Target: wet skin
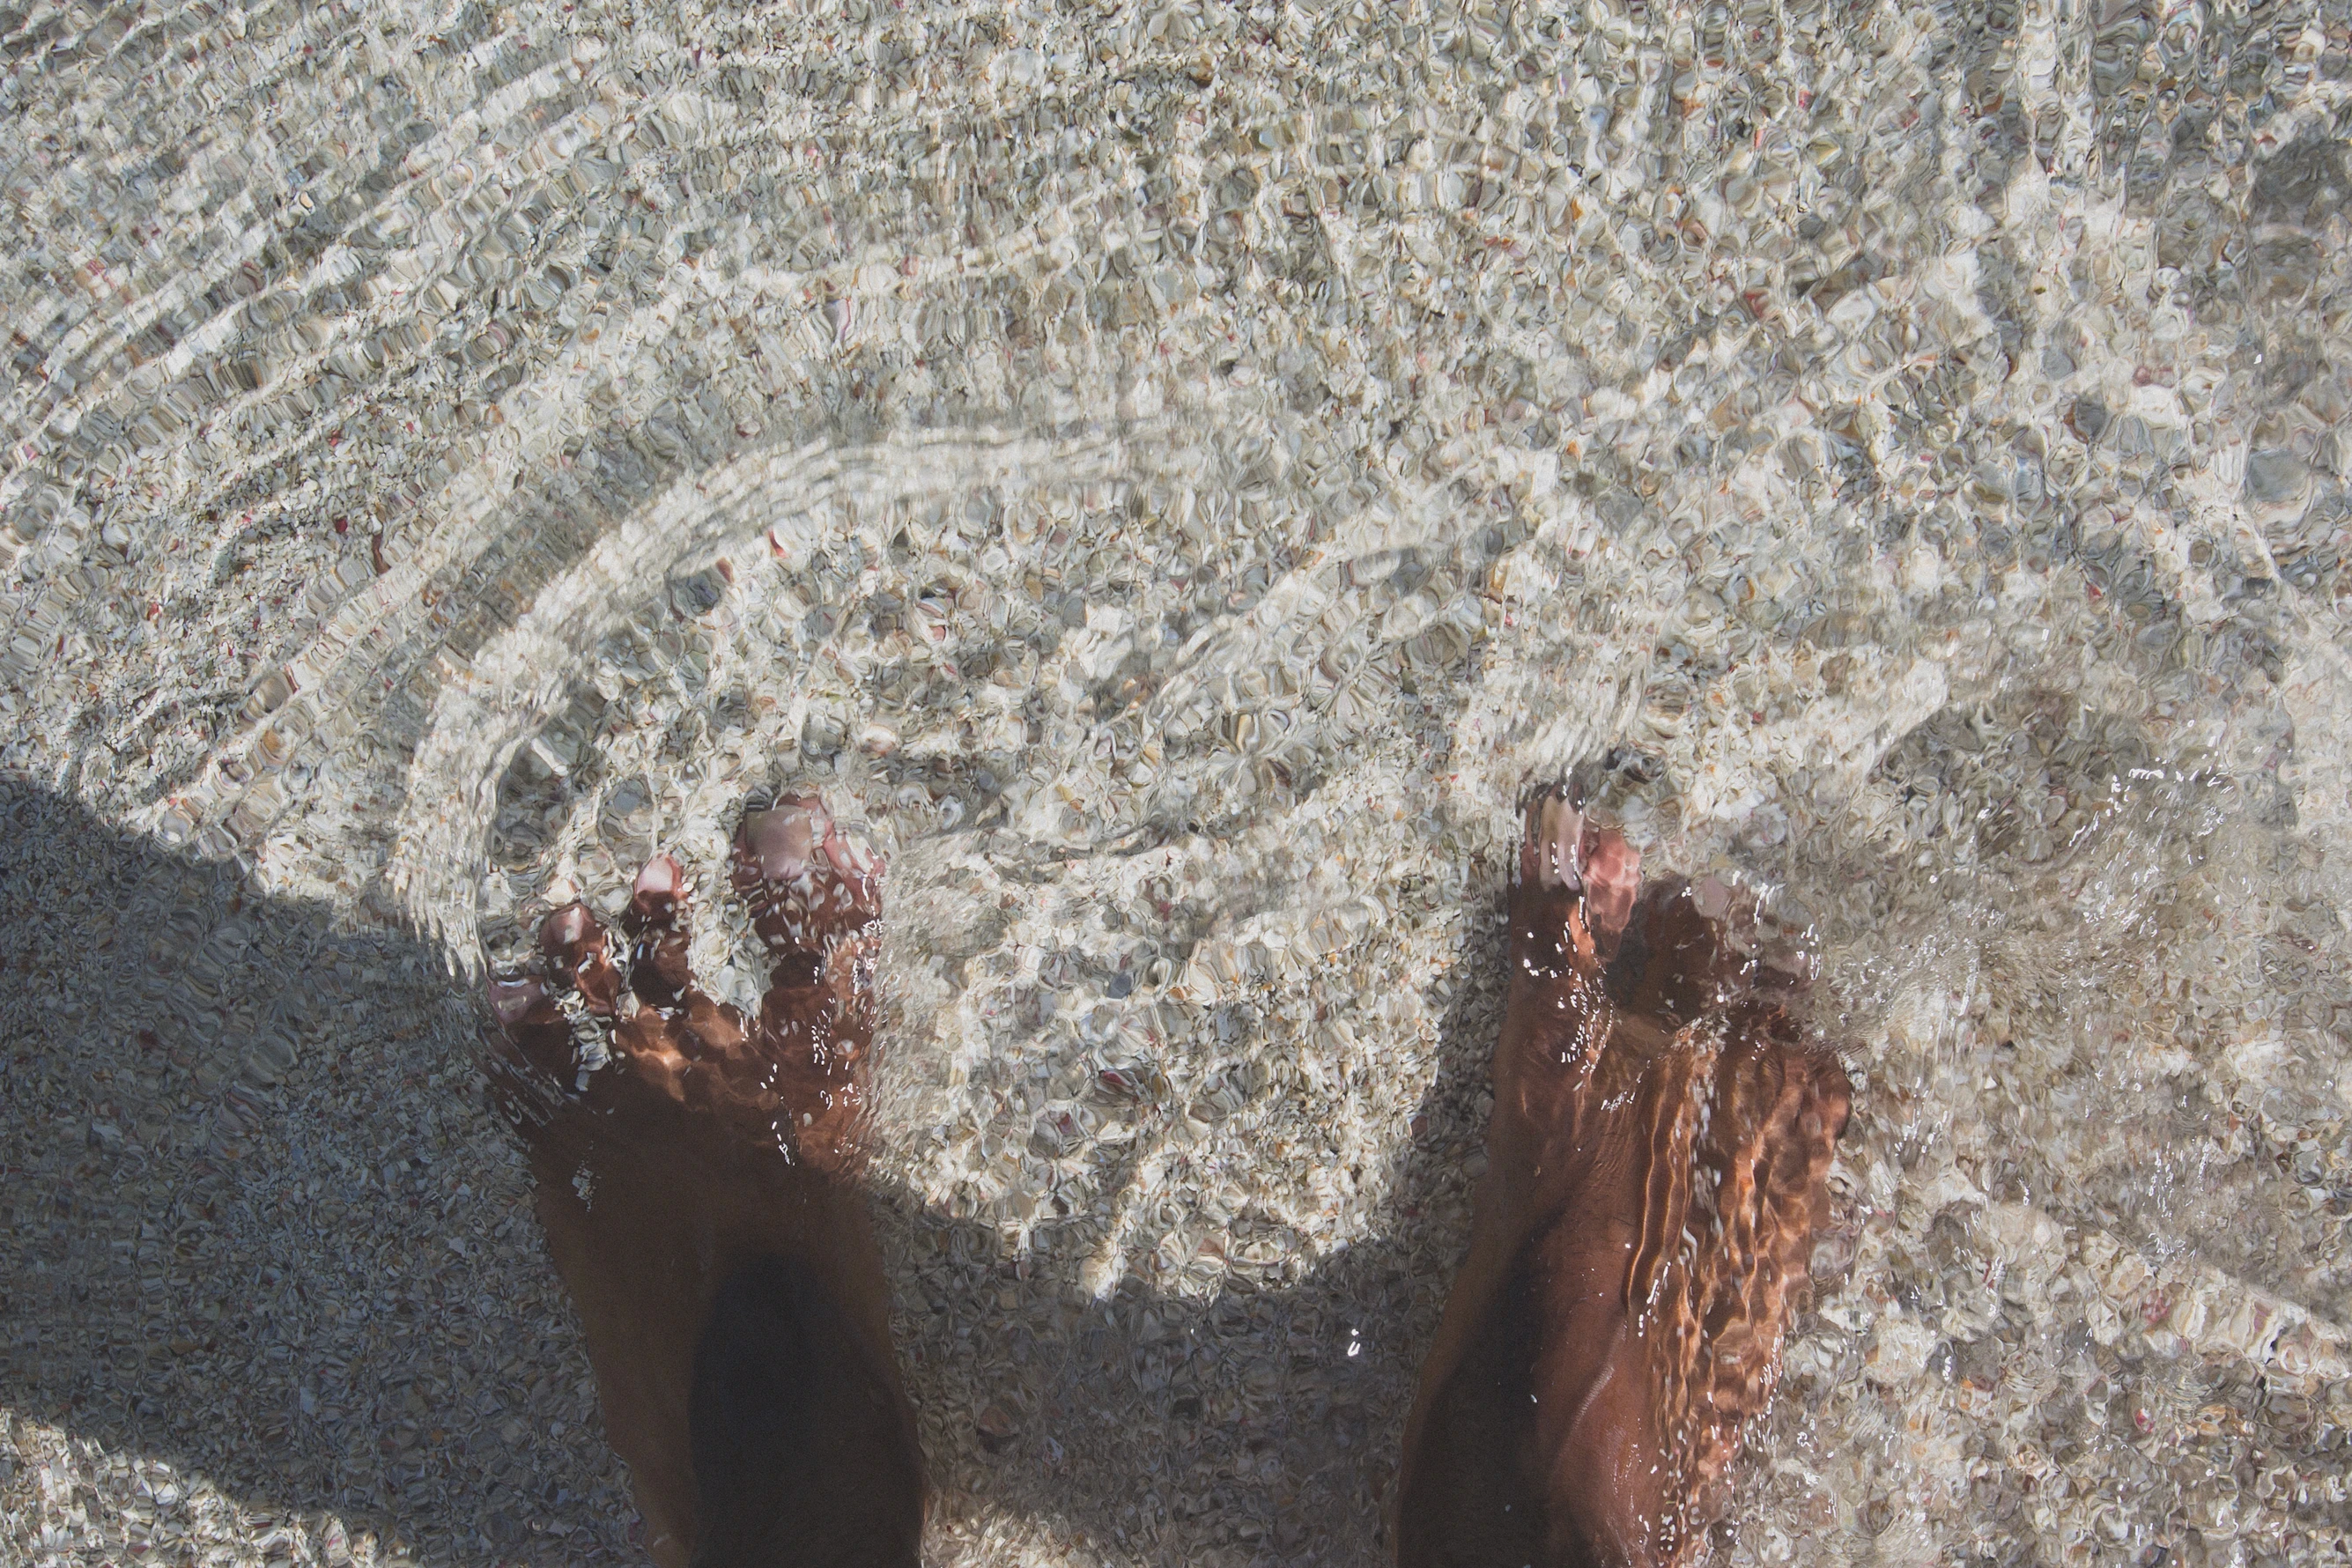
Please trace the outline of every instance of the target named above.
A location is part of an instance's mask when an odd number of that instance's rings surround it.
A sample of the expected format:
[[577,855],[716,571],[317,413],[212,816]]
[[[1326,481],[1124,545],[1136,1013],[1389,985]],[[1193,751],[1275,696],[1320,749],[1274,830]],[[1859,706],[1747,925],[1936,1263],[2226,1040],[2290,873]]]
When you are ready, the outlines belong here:
[[[1848,1106],[1848,1082],[1831,1053],[1807,1044],[1782,1003],[1803,987],[1802,965],[1754,941],[1753,911],[1719,883],[1640,882],[1638,853],[1549,790],[1531,803],[1510,899],[1510,994],[1494,1065],[1495,1100],[1469,1253],[1422,1371],[1395,1495],[1397,1557],[1403,1568],[1677,1563],[1712,1518],[1744,1425],[1769,1399]],[[851,849],[814,799],[745,816],[729,877],[771,959],[772,982],[751,1018],[701,992],[690,973],[686,877],[666,855],[640,872],[617,941],[583,905],[554,910],[541,932],[544,977],[495,985],[494,1088],[530,1150],[549,1247],[580,1310],[610,1439],[631,1468],[652,1552],[664,1568],[918,1563],[927,1487],[887,1328],[887,1287],[858,1186],[881,867]],[[561,999],[611,1027],[611,1065],[593,1062]]]
[[1488,1168],[1476,1191],[1471,1248],[1422,1371],[1395,1494],[1395,1534],[1401,1568],[1671,1564],[1684,1561],[1715,1514],[1743,1426],[1770,1397],[1782,1339],[1826,1205],[1826,1171],[1848,1112],[1849,1084],[1832,1053],[1806,1043],[1782,1002],[1803,986],[1801,965],[1751,942],[1736,894],[1718,884],[1640,883],[1638,854],[1551,789],[1530,804],[1509,905],[1511,984],[1495,1061]]
[[[651,1552],[663,1568],[917,1563],[927,1495],[922,1462],[889,1334],[887,1286],[857,1178],[876,1005],[872,973],[881,868],[842,838],[819,802],[801,799],[747,815],[737,835],[729,882],[749,907],[772,971],[755,1016],[712,999],[696,984],[688,962],[688,888],[678,863],[658,856],[638,876],[622,925],[625,946],[578,903],[552,912],[541,931],[546,977],[494,985],[493,1090],[528,1148],[548,1247],[580,1313],[609,1439],[629,1466]],[[611,1026],[610,1063],[588,1069],[581,1036],[559,1000],[568,992],[579,1010]]]

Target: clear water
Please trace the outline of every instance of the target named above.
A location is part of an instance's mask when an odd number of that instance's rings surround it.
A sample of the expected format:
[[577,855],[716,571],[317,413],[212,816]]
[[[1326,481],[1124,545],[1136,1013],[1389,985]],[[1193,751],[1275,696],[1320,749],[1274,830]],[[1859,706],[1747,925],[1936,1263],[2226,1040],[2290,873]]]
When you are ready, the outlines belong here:
[[[2340,1561],[2352,1275],[2345,730],[2347,16],[2339,6],[1525,9],[729,12],[382,7],[41,11],[5,19],[14,352],[5,405],[6,766],[170,867],[82,909],[68,849],[17,850],[12,920],[42,908],[58,994],[19,1020],[51,1064],[152,1028],[268,1207],[312,1179],[294,1158],[333,1064],[427,1074],[449,1118],[477,1117],[456,1007],[551,901],[616,904],[643,856],[669,849],[712,889],[734,815],[754,792],[815,784],[890,858],[890,1015],[879,1165],[912,1384],[947,1501],[940,1551],[962,1561],[1368,1561],[1412,1371],[1464,1237],[1496,994],[1494,908],[1520,787],[1615,751],[1621,806],[1654,866],[1751,880],[1820,950],[1819,1026],[1845,1047],[1859,1089],[1816,1290],[1722,1562]],[[490,1514],[561,1516],[528,1453],[504,1488],[367,1494],[437,1557],[488,1560]],[[3,1480],[33,1552],[71,1559],[73,1484],[26,1458]],[[253,1464],[320,1553],[348,1489]],[[70,1436],[78,1409],[25,1357],[0,1401]],[[527,1226],[480,1242],[467,1196],[443,1215],[499,1268],[541,1273]],[[749,986],[715,921],[697,967]],[[91,1422],[86,1437],[137,1460],[143,1427]],[[43,1124],[22,1068],[11,1125]]]

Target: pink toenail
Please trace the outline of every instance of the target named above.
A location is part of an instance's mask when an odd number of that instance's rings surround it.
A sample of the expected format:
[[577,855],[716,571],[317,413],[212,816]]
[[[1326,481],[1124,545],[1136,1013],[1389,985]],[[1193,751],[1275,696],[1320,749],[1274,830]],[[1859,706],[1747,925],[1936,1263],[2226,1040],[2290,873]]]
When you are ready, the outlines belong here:
[[652,858],[641,870],[633,886],[633,894],[656,897],[675,894],[682,882],[682,870],[677,860],[667,853]]
[[799,875],[808,868],[815,850],[832,827],[832,820],[820,802],[809,797],[782,800],[769,810],[746,815],[741,838],[763,877],[772,880],[783,880]]
[[1582,863],[1580,853],[1583,821],[1583,815],[1562,801],[1546,805],[1548,831],[1543,847],[1543,881],[1545,886],[1559,886],[1574,892],[1582,886]]
[[1727,912],[1731,900],[1731,888],[1717,877],[1710,876],[1703,879],[1694,887],[1692,895],[1697,913],[1708,920],[1719,920]]
[[1584,847],[1583,863],[1587,876],[1607,888],[1622,888],[1630,893],[1637,879],[1642,854],[1620,834],[1595,822],[1589,832]]
[[535,1003],[546,995],[544,988],[537,980],[526,978],[514,981],[492,981],[488,988],[488,997],[490,1006],[502,1026],[509,1026],[520,1021]]

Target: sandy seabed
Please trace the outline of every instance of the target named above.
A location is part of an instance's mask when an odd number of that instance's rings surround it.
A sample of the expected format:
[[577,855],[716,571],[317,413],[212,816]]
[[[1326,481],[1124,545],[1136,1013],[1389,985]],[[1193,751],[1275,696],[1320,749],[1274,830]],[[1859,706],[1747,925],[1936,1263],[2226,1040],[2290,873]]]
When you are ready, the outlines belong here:
[[[2324,1563],[2347,1561],[2352,1068],[2347,934],[2352,426],[2352,11],[2334,4],[1031,5],[47,5],[0,10],[0,1557],[32,1563],[639,1562],[632,1511],[513,1152],[482,1104],[473,985],[551,900],[614,903],[643,855],[676,852],[714,903],[731,816],[761,791],[817,785],[890,856],[890,1022],[877,1185],[947,1563],[1370,1563],[1415,1361],[1464,1242],[1497,999],[1499,879],[1519,790],[1584,763],[1658,868],[1744,879],[1820,953],[1814,1020],[1858,1085],[1814,1295],[1712,1556],[1719,1563]],[[718,919],[697,970],[743,987]]]

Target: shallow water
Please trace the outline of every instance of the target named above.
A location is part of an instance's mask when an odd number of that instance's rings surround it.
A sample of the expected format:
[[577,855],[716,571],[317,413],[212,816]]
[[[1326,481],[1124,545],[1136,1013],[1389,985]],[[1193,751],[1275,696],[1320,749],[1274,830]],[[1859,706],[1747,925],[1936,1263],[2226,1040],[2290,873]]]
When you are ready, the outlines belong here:
[[[395,1068],[463,1133],[439,1189],[449,1235],[476,1249],[467,1309],[484,1332],[508,1316],[499,1280],[549,1289],[475,1103],[462,998],[551,901],[612,906],[656,849],[677,853],[716,903],[725,840],[744,801],[818,785],[889,858],[888,1035],[877,1173],[924,1438],[943,1485],[942,1561],[1367,1561],[1417,1354],[1465,1235],[1513,805],[1528,782],[1612,759],[1609,789],[1651,866],[1765,888],[1779,919],[1811,934],[1818,1026],[1844,1048],[1859,1091],[1806,1320],[1722,1562],[2337,1562],[2347,1552],[2347,14],[2341,6],[1988,7],[1981,15],[1795,5],[1572,10],[191,8],[0,16],[8,235],[3,763],[52,800],[121,831],[120,893],[76,901],[81,854],[16,837],[11,923],[60,908],[13,1025],[43,1070],[105,1053],[142,1027],[193,1126],[152,1153],[232,1172],[259,1210],[299,1205]],[[518,1468],[352,1485],[329,1449],[369,1443],[364,1399],[319,1442],[326,1481],[176,1436],[309,1555],[362,1532],[468,1562],[522,1549],[475,1515],[594,1513],[561,1552],[627,1552],[607,1465],[516,1447]],[[36,1560],[99,1561],[137,1521],[102,1478],[154,1458],[137,1425],[83,1415],[21,1355],[0,1402],[20,1411],[7,1526]],[[14,1070],[4,1096],[29,1172],[116,1159],[91,1115],[51,1116]],[[26,1322],[68,1316],[103,1247],[26,1288]],[[286,1309],[294,1360],[333,1352],[342,1318]],[[732,963],[724,921],[705,922],[698,968]]]

